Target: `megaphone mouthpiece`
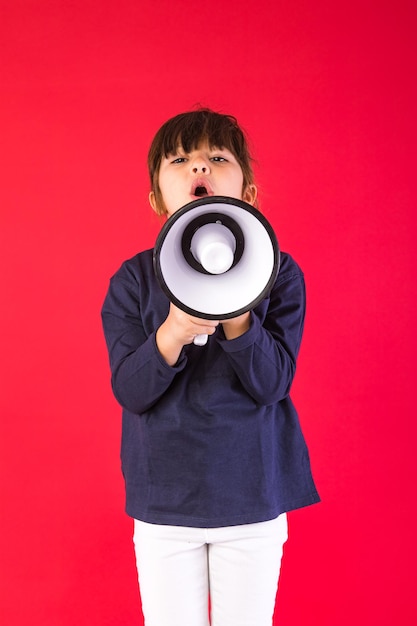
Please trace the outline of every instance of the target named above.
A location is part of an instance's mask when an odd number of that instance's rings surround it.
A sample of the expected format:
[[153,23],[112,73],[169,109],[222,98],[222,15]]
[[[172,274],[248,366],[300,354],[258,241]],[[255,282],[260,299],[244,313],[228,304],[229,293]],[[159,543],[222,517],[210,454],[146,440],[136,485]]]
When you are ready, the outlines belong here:
[[232,232],[220,222],[214,222],[205,224],[198,228],[192,238],[190,248],[194,257],[209,274],[221,274],[230,269],[234,261],[234,255],[236,248],[236,241]]

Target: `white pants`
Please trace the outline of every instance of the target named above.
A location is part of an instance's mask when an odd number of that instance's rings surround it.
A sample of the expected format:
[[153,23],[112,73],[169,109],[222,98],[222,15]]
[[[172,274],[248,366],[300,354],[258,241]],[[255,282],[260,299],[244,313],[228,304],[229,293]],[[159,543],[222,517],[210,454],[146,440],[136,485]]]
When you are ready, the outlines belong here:
[[[287,537],[287,518],[284,514],[271,521],[245,525],[211,529],[191,528],[148,524],[135,520],[134,540],[145,626],[206,626],[210,623],[214,626],[271,626],[273,618],[283,547]],[[208,599],[209,595],[211,609],[209,618]]]

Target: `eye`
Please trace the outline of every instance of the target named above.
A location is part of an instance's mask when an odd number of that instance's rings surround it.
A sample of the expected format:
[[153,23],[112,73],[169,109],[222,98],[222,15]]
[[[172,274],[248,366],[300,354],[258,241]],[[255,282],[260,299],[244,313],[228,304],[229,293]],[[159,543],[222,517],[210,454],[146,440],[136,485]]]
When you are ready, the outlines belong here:
[[175,159],[170,162],[173,164],[179,164],[185,162],[186,162],[187,159],[184,157],[176,157]]
[[216,162],[225,162],[228,160],[225,157],[221,156],[214,156],[209,160]]

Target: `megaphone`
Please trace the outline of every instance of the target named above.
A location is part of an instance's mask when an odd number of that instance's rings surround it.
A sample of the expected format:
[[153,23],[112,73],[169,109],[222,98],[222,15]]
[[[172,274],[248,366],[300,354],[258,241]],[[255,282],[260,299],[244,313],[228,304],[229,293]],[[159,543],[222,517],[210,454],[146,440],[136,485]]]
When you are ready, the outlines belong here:
[[[161,287],[171,302],[186,313],[202,319],[215,320],[226,320],[240,315],[256,307],[271,290],[279,271],[280,253],[278,242],[272,227],[266,218],[253,206],[241,200],[222,196],[210,196],[190,202],[171,215],[162,228],[157,238],[153,254],[154,271]],[[208,335],[198,335],[193,342],[199,345],[205,345]]]

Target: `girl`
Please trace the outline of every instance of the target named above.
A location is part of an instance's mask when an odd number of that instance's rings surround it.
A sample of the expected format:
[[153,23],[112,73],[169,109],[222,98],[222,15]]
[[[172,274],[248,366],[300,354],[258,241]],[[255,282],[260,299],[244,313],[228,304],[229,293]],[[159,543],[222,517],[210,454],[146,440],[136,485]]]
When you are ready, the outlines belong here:
[[[286,512],[320,500],[312,478],[308,453],[295,409],[289,396],[302,335],[305,310],[305,291],[302,271],[289,255],[282,253],[279,275],[269,295],[253,311],[221,322],[189,316],[167,300],[153,271],[152,250],[147,250],[126,261],[113,277],[101,312],[110,359],[113,393],[123,408],[122,447],[122,467],[126,488],[126,511],[134,520],[134,539],[145,626],[207,626],[209,619],[212,626],[271,626],[283,547],[287,537]],[[204,196],[229,196],[255,205],[257,194],[247,142],[234,117],[200,109],[170,118],[157,132],[147,157],[151,184],[149,199],[154,211],[168,218],[186,203]],[[206,347],[193,345],[197,334],[210,335]]]

